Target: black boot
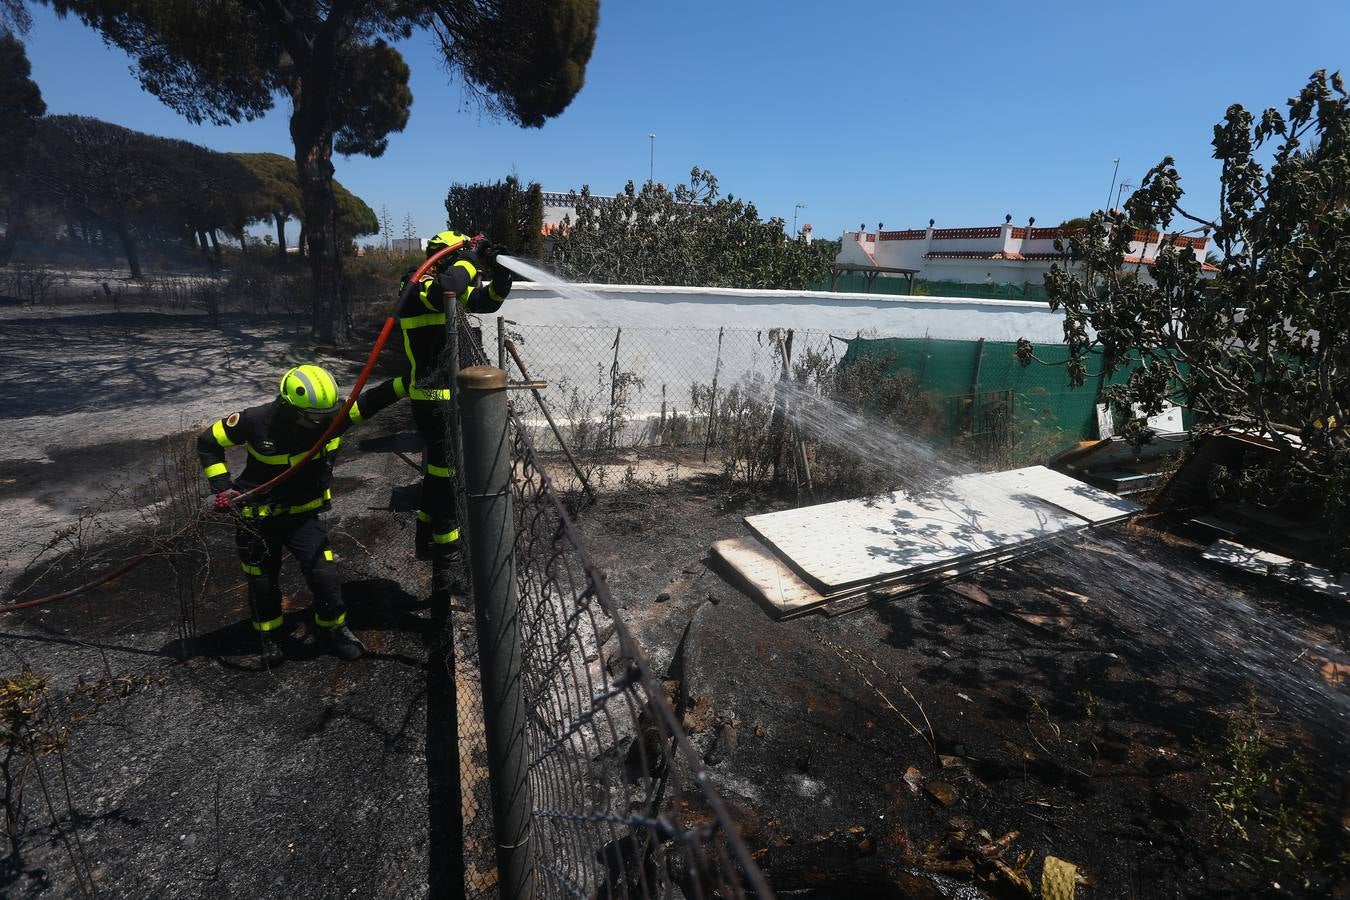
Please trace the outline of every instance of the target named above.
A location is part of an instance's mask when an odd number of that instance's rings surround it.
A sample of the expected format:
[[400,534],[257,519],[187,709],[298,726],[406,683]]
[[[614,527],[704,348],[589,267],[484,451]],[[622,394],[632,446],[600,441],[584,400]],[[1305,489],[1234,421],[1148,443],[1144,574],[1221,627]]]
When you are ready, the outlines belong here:
[[416,523],[415,540],[415,557],[420,560],[428,560],[433,558],[433,546],[431,526],[430,522],[419,518]]
[[462,592],[463,586],[461,577],[459,560],[456,556],[449,558],[440,558],[433,560],[431,599],[433,603],[448,603],[451,597]]
[[361,657],[366,651],[366,647],[344,623],[334,626],[316,626],[315,630],[319,645],[333,654],[346,661],[352,661]]
[[270,631],[257,633],[260,641],[259,658],[264,669],[271,669],[279,666],[287,660],[282,647],[280,635]]

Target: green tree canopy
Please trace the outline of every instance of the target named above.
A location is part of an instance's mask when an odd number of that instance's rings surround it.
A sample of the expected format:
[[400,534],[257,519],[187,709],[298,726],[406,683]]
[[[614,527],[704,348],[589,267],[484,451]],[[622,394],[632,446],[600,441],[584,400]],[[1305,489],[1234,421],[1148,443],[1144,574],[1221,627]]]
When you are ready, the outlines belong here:
[[302,200],[297,172],[294,159],[275,153],[237,153],[231,154],[250,170],[261,186],[249,199],[252,210],[251,221],[270,221],[275,224],[280,258],[284,260],[286,247],[285,225],[288,219],[301,217]]
[[[116,237],[126,255],[133,277],[141,277],[141,248],[148,243],[160,245],[179,242],[206,250],[208,239],[219,229],[232,231],[249,216],[249,199],[261,189],[251,172],[235,158],[183,141],[153,136],[84,116],[49,116],[37,120],[34,140],[15,176],[25,187],[25,202],[55,211],[64,220],[94,227]],[[218,261],[219,245],[213,258]]]
[[[45,113],[46,108],[38,87],[31,77],[31,68],[22,42],[12,34],[0,32],[0,159],[11,161],[23,160],[28,155],[38,119]],[[8,164],[0,168],[0,211],[4,216],[6,231],[0,242],[0,266],[7,263],[21,230],[26,211],[28,193],[24,188],[18,165]]]
[[353,239],[360,236],[378,233],[380,229],[379,219],[372,209],[358,196],[352,193],[339,182],[333,181],[338,205],[337,225],[339,235],[344,239],[344,245],[350,244]]
[[380,156],[390,133],[403,129],[412,100],[406,63],[390,43],[407,39],[419,31],[431,33],[445,63],[490,110],[527,127],[536,127],[565,109],[582,85],[598,19],[598,0],[469,0],[330,2],[320,0],[206,0],[196,3],[170,3],[163,0],[43,0],[62,14],[74,14],[135,59],[142,86],[192,121],[228,122],[256,118],[270,109],[279,94],[291,102],[290,122],[315,285],[314,330],[319,339],[332,340],[337,320],[344,318],[337,202],[332,185],[332,152]]
[[514,175],[496,183],[454,184],[449,188],[445,202],[448,226],[464,234],[484,233],[512,254],[537,259],[543,255],[543,194],[539,184],[533,182],[524,188]]
[[[1067,243],[1071,266],[1054,266],[1045,281],[1052,307],[1064,311],[1071,381],[1080,385],[1099,362],[1112,374],[1132,355],[1143,360],[1124,384],[1108,389],[1107,398],[1136,430],[1172,396],[1196,410],[1202,430],[1234,425],[1260,433],[1279,450],[1275,463],[1242,474],[1243,490],[1258,501],[1324,504],[1340,565],[1350,564],[1350,266],[1350,107],[1341,78],[1319,70],[1282,111],[1271,108],[1257,116],[1235,103],[1214,130],[1214,156],[1222,163],[1218,216],[1211,220],[1188,213],[1177,169],[1169,156],[1152,169],[1121,211],[1094,213],[1085,232]],[[1149,279],[1136,276],[1137,266],[1124,263],[1137,228],[1166,234],[1179,220],[1212,235],[1219,273],[1208,281],[1191,246],[1171,234],[1163,241]],[[1035,349],[1024,341],[1018,355],[1031,362]]]
[[673,192],[648,181],[639,191],[630,180],[621,194],[610,199],[594,197],[587,188],[570,195],[577,215],[567,217],[554,238],[552,259],[566,277],[591,282],[804,290],[827,276],[839,250],[839,242],[787,238],[782,218],[761,219],[755,205],[730,195],[721,196],[718,180],[710,172],[694,167],[688,184],[677,185]]

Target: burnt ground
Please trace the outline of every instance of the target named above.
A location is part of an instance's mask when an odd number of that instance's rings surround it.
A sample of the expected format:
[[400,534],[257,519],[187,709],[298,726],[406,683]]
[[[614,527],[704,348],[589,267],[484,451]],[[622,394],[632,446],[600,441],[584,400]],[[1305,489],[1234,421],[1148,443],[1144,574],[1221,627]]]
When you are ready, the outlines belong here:
[[[710,541],[745,533],[740,516],[782,503],[744,498],[733,504],[718,476],[705,474],[681,480],[633,479],[584,514],[583,527],[631,625],[669,677],[681,679],[684,721],[775,889],[826,895],[922,896],[904,873],[938,873],[998,894],[1024,896],[1015,886],[1018,864],[1038,888],[1044,855],[1076,863],[1088,881],[1081,895],[1102,897],[1300,895],[1347,891],[1344,871],[1331,865],[1350,845],[1350,791],[1344,759],[1350,728],[1350,611],[1330,609],[1324,598],[1286,592],[1263,581],[1230,576],[1199,559],[1201,548],[1148,522],[1075,537],[1038,554],[944,586],[845,616],[776,621],[705,565]],[[1295,749],[1306,758],[1311,802],[1321,810],[1316,863],[1270,865],[1212,840],[1203,753],[1222,753],[1228,723],[1243,712],[1253,689],[1271,749],[1260,770],[1268,773]]]
[[[780,892],[828,896],[969,896],[971,888],[1014,896],[1019,862],[1036,885],[1046,854],[1077,863],[1090,881],[1081,896],[1241,896],[1333,890],[1334,877],[1259,863],[1232,848],[1210,847],[1201,748],[1219,748],[1251,685],[1277,760],[1301,749],[1313,776],[1310,800],[1325,808],[1318,861],[1346,847],[1347,616],[1321,602],[1208,567],[1195,544],[1147,527],[1120,528],[1070,540],[1012,564],[851,616],[774,621],[705,566],[710,541],[743,533],[742,516],[788,502],[738,494],[690,458],[619,459],[581,525],[627,619],[663,676],[677,679],[686,725],[748,842]],[[343,568],[353,624],[374,652],[350,666],[300,645],[281,669],[261,672],[253,658],[229,527],[218,525],[176,574],[160,559],[83,598],[7,615],[0,623],[7,673],[25,664],[51,679],[54,697],[104,676],[133,681],[72,729],[67,750],[41,764],[51,800],[29,787],[22,868],[1,873],[0,895],[70,896],[84,880],[105,896],[440,896],[458,889],[463,870],[453,671],[434,663],[444,627],[419,605],[427,572],[410,558],[414,463],[401,408],[356,431],[340,462],[331,534]],[[90,515],[110,481],[130,486],[87,539],[113,561],[145,543],[136,507],[153,494],[162,438],[182,434],[257,392],[303,344],[297,323],[118,320],[6,323],[0,437],[0,545]],[[79,339],[70,361],[86,361],[115,396],[88,390],[51,408],[34,403],[33,378],[78,379],[78,369],[42,366],[46,327]],[[184,360],[223,380],[188,398],[169,377]],[[212,359],[235,327],[264,342],[239,358]],[[288,567],[290,616],[298,622],[307,598]]]
[[[351,665],[317,653],[302,624],[309,598],[292,563],[286,570],[287,612],[298,637],[285,664],[269,672],[259,666],[228,524],[209,528],[205,544],[214,565],[196,585],[195,626],[187,624],[178,589],[185,584],[159,559],[84,597],[10,614],[0,624],[8,671],[22,664],[52,678],[52,696],[106,676],[139,681],[126,696],[115,696],[74,729],[64,756],[65,778],[50,807],[30,790],[23,871],[6,871],[0,890],[6,896],[70,896],[84,877],[107,896],[416,896],[453,890],[463,876],[458,858],[458,767],[453,748],[437,738],[453,732],[453,679],[444,666],[428,665],[444,627],[421,603],[428,573],[411,558],[410,492],[394,488],[419,476],[394,452],[350,453],[339,466],[330,531],[344,576],[350,621],[372,652]],[[379,449],[394,448],[405,424],[397,411],[371,424],[364,438]],[[53,782],[61,772],[50,756],[41,768]],[[174,562],[196,572],[196,556]],[[53,807],[62,828],[51,828]]]

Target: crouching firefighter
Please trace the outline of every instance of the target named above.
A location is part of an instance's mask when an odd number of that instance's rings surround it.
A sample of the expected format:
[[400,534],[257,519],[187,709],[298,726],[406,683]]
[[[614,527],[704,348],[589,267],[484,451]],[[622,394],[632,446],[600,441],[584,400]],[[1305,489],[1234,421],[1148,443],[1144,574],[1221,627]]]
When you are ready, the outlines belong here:
[[398,397],[409,397],[416,428],[424,444],[424,472],[415,535],[416,556],[432,562],[433,579],[432,602],[444,602],[454,590],[458,566],[459,535],[448,427],[450,423],[453,381],[449,340],[456,339],[455,303],[469,313],[490,314],[498,311],[512,286],[512,273],[496,260],[501,249],[481,238],[471,239],[452,231],[444,231],[427,241],[427,256],[463,241],[463,247],[438,264],[438,271],[428,272],[417,286],[403,296],[412,273],[406,273],[399,287],[402,300],[396,311],[408,365],[405,374],[372,391],[392,392],[391,397],[381,393],[378,402],[384,405]]
[[[214,423],[198,437],[198,454],[219,511],[234,509],[236,516],[236,543],[246,580],[253,628],[261,640],[261,658],[267,666],[279,664],[286,658],[280,642],[286,637],[279,580],[283,547],[297,560],[314,599],[313,632],[320,645],[346,661],[360,657],[366,648],[348,627],[337,566],[320,513],[330,506],[333,461],[345,431],[385,407],[379,397],[393,394],[387,384],[367,392],[350,408],[348,417],[316,454],[290,477],[258,498],[234,503],[242,493],[267,482],[301,459],[316,444],[340,408],[343,400],[333,376],[317,365],[301,365],[286,372],[281,378],[278,395],[271,402],[234,413]],[[246,465],[238,477],[232,480],[226,464],[226,448],[238,445],[246,447]]]

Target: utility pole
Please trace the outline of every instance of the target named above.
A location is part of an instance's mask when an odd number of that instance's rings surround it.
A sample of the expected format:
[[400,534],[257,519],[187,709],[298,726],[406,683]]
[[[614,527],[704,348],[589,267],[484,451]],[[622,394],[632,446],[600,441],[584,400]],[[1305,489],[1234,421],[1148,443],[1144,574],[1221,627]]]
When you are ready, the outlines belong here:
[[802,203],[797,203],[794,205],[793,234],[794,238],[798,235],[797,228],[798,211],[801,209],[806,208],[806,204]]
[[649,178],[648,183],[651,184],[654,180],[654,142],[656,137],[655,133],[649,133],[650,154],[649,155]]
[[1110,187],[1109,186],[1107,197],[1107,204],[1110,205],[1113,191],[1115,190],[1116,179],[1120,162],[1120,158],[1114,158],[1114,165],[1113,174]]

